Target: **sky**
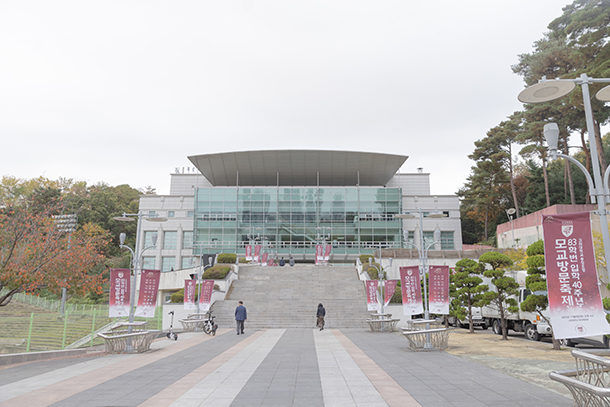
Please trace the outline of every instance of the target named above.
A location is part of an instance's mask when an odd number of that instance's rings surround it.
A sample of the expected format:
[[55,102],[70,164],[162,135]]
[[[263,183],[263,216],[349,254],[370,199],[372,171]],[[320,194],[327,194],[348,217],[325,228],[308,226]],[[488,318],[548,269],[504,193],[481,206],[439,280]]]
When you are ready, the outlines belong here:
[[409,156],[400,172],[430,172],[431,194],[453,194],[463,186],[474,162],[468,159],[476,141],[485,137],[487,131],[524,106],[516,99],[525,83],[511,70],[519,54],[528,53],[570,0],[439,0],[435,1],[393,0],[268,1],[264,0],[182,1],[62,1],[0,0],[0,138],[2,145],[0,175],[27,179],[41,176],[115,185],[126,184],[139,189],[151,186],[160,194],[169,194],[170,173],[193,166],[187,156],[234,151],[281,149],[322,149],[377,152]]

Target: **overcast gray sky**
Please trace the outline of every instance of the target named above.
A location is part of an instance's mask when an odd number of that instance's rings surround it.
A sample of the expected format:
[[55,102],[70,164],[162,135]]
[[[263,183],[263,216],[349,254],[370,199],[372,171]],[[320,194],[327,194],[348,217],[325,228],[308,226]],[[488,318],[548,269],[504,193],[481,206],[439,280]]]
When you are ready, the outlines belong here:
[[518,62],[517,54],[529,52],[569,0],[310,1],[266,0],[216,1],[54,1],[0,0],[0,133],[3,144],[0,174],[20,177],[73,178],[91,183],[128,184],[138,189],[150,185],[163,194],[169,192],[169,175],[178,167],[190,167],[189,155],[234,151],[272,149],[327,149],[391,153],[409,156],[401,172],[416,172],[418,166],[431,173],[432,194],[453,194],[463,185],[473,163],[467,158],[478,139],[513,112],[523,108],[516,95],[524,88],[522,78],[512,73],[510,66]]

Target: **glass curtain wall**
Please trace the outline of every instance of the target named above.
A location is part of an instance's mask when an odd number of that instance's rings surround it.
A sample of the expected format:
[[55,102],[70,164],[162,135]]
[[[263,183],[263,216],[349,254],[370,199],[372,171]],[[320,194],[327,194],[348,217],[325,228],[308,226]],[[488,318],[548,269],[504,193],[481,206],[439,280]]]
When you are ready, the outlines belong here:
[[262,244],[266,252],[279,256],[305,254],[314,254],[316,243],[332,244],[334,254],[351,254],[370,253],[380,245],[385,248],[401,248],[401,224],[399,219],[394,219],[395,214],[401,213],[401,190],[397,188],[347,188],[343,187],[323,188],[286,188],[282,187],[246,188],[217,188],[199,188],[196,193],[195,234],[196,246],[207,253],[233,252],[243,255],[246,244]]

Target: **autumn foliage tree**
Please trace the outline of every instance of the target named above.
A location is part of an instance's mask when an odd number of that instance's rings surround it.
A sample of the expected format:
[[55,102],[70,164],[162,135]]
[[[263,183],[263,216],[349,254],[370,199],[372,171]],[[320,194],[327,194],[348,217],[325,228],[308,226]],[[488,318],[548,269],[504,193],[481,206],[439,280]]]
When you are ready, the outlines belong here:
[[6,306],[16,293],[35,290],[44,287],[52,291],[58,291],[65,286],[70,294],[82,295],[88,292],[102,293],[102,276],[90,272],[93,267],[104,260],[102,253],[109,240],[107,232],[94,225],[86,224],[70,234],[60,231],[52,216],[61,214],[65,207],[60,196],[55,196],[47,191],[38,191],[31,196],[19,202],[6,203],[0,210],[0,306]]

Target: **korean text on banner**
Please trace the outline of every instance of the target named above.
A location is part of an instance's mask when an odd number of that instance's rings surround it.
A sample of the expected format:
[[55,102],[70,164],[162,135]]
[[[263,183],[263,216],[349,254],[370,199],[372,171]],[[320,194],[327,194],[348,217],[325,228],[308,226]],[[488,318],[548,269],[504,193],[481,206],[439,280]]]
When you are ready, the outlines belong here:
[[366,283],[367,303],[367,311],[378,311],[381,309],[380,304],[378,300],[377,289],[378,291],[378,280],[366,280],[365,283]]
[[205,312],[209,311],[211,304],[211,299],[213,291],[214,284],[214,280],[204,280],[202,286],[201,290],[200,303],[200,311]]
[[254,248],[254,252],[253,261],[257,263],[259,262],[260,258],[260,254],[262,246],[260,245],[255,245]]
[[129,316],[130,300],[130,286],[131,274],[129,269],[111,269],[110,274],[110,279],[109,283],[110,287],[109,300],[109,318],[120,317],[124,317]]
[[195,298],[196,286],[196,280],[190,279],[185,279],[184,298],[184,310],[196,310]]
[[268,257],[268,253],[263,253],[262,258],[262,266],[267,266]]
[[430,313],[439,314],[449,314],[449,281],[450,277],[449,266],[429,266],[429,309]]
[[421,291],[421,281],[419,271],[419,266],[410,266],[406,267],[400,267],[401,287],[402,291],[403,311],[404,315],[409,315],[409,316],[423,313],[423,305]]
[[136,311],[134,315],[139,317],[152,318],[154,317],[160,278],[160,270],[142,270],[140,281],[140,285],[139,296]]
[[390,301],[393,296],[394,295],[398,280],[387,280],[385,283],[385,298],[384,307],[387,307],[390,302]]
[[245,255],[246,261],[251,261],[253,260],[252,251],[252,246],[250,245],[246,245],[245,248]]
[[316,244],[315,259],[315,264],[317,265],[322,263],[324,259],[323,252],[323,246],[319,244],[317,246]]
[[553,330],[556,339],[562,339],[585,336],[591,336],[610,333],[609,325],[606,321],[599,289],[589,212],[548,215],[543,215],[544,246],[549,308]]
[[330,259],[330,255],[332,247],[329,243],[327,246],[326,244],[324,255],[324,262],[326,262],[328,263]]

